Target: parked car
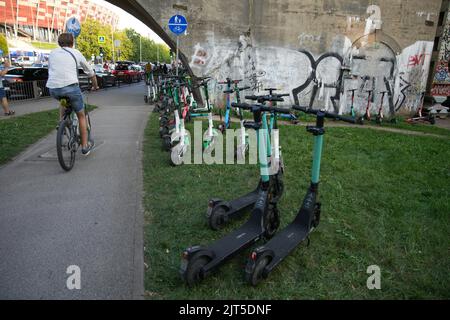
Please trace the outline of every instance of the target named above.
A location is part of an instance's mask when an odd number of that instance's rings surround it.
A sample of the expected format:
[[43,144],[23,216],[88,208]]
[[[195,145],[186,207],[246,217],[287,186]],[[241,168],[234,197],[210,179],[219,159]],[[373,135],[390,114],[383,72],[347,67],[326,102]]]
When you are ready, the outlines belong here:
[[91,82],[88,76],[84,71],[83,69],[78,69],[78,77],[79,85],[82,91],[90,90],[91,86]]
[[[48,68],[35,68],[31,67],[27,68],[17,67],[9,70],[4,77],[7,83],[6,82],[5,90],[9,99],[16,99],[33,98],[43,96],[48,96],[49,94],[48,88],[46,88],[46,84],[48,77]],[[33,82],[37,83],[35,87]]]
[[26,67],[30,67],[31,66],[35,63],[37,62],[37,57],[33,56],[21,56],[17,58],[14,63],[18,66]]
[[145,70],[142,66],[138,65],[131,65],[131,68],[137,71],[141,76],[141,80],[144,80],[145,78]]
[[117,64],[117,65],[114,71],[112,72],[114,76],[118,77],[121,80],[127,83],[131,83],[134,81],[139,82],[142,80],[140,72],[136,69],[130,64]]
[[30,67],[37,68],[48,68],[48,63],[35,63]]
[[94,70],[96,74],[98,84],[100,88],[104,88],[108,86],[116,86],[116,80],[117,78],[112,73],[107,70],[104,69],[103,66],[98,64],[99,65],[94,65]]

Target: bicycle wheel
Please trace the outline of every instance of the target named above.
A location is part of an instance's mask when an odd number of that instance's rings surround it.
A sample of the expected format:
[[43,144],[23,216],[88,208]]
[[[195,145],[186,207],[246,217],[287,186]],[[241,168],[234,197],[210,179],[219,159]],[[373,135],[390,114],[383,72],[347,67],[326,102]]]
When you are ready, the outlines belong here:
[[77,147],[76,135],[71,125],[70,121],[65,120],[60,122],[59,128],[57,134],[57,152],[58,160],[62,168],[66,171],[70,171],[73,167],[75,162],[75,158]]

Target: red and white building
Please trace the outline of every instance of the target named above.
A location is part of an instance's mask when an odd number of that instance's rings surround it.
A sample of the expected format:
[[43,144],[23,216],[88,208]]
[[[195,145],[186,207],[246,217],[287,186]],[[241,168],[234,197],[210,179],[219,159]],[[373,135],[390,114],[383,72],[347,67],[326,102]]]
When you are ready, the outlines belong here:
[[0,0],[0,32],[6,33],[10,38],[16,36],[48,41],[50,36],[50,40],[56,39],[56,36],[63,32],[66,20],[74,15],[82,22],[88,18],[92,18],[100,22],[116,27],[119,22],[119,16],[110,9],[88,0]]

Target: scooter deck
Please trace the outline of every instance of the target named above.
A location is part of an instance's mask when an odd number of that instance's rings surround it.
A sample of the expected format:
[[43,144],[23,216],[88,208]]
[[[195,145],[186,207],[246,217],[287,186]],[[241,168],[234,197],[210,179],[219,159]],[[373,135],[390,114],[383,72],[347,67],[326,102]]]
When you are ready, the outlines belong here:
[[308,238],[310,231],[306,224],[301,222],[300,219],[296,219],[293,223],[289,225],[284,229],[280,231],[277,235],[264,245],[264,251],[269,251],[272,255],[272,259],[266,267],[266,269],[270,271],[274,268],[298,246],[302,242]]
[[227,214],[230,218],[238,217],[239,216],[243,214],[245,210],[249,209],[254,205],[258,198],[259,190],[259,186],[258,188],[251,192],[239,198],[229,201],[228,202],[229,207],[230,209]]
[[[227,260],[231,258],[236,254],[245,249],[261,238],[264,233],[263,219],[266,202],[264,201],[258,201],[255,205],[249,220],[242,226],[231,233],[209,245],[206,250],[213,253],[212,260],[204,268],[204,272],[207,273]],[[260,191],[258,194],[258,199],[267,199],[267,191]]]

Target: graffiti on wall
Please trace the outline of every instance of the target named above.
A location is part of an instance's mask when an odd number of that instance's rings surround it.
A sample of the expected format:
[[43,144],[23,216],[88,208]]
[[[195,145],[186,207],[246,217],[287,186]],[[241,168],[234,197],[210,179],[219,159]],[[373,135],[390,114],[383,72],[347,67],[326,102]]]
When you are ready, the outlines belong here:
[[438,60],[435,67],[434,73],[434,77],[431,92],[433,96],[449,96],[447,94],[450,90],[450,88],[446,89],[444,87],[450,87],[449,58],[450,60],[450,14],[449,14],[440,40],[441,42]]
[[[191,62],[191,67],[201,73],[222,81],[227,77],[244,80],[243,86],[250,86],[254,93],[268,87],[276,87],[283,92],[292,92],[292,102],[314,108],[321,107],[336,113],[349,113],[352,105],[361,115],[369,104],[375,110],[381,109],[386,113],[393,114],[401,110],[415,111],[422,102],[427,80],[433,45],[433,42],[419,41],[400,52],[397,52],[388,43],[381,41],[374,41],[367,35],[354,42],[342,34],[333,38],[329,51],[318,55],[307,49],[295,50],[277,47],[265,47],[253,45],[250,30],[236,40],[218,42],[211,46],[211,40],[195,46]],[[381,12],[379,6],[370,6],[367,10],[369,16],[366,21],[366,28],[372,32],[382,27]],[[302,43],[322,41],[321,36],[310,35],[303,33],[298,38]],[[213,84],[212,88],[219,97],[223,88]]]

